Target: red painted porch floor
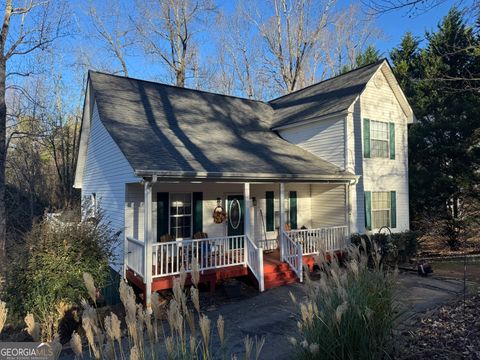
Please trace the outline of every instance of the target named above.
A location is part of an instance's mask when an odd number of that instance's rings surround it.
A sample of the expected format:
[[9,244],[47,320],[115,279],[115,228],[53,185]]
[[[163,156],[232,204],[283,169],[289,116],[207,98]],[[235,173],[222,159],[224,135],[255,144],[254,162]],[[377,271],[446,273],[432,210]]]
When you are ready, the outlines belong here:
[[[280,254],[278,249],[270,252],[264,252],[264,281],[265,289],[269,289],[293,283],[299,280],[295,273],[287,263],[280,260]],[[241,265],[236,266],[207,270],[200,274],[200,282],[209,284],[211,293],[215,290],[216,283],[220,280],[250,275],[258,286],[258,283],[247,267]],[[172,288],[174,276],[166,276],[164,277],[154,278],[152,282],[152,291],[158,291]],[[146,290],[142,278],[135,274],[132,270],[127,269],[127,280],[138,288],[142,293]],[[303,256],[303,264],[308,266],[311,272],[314,264],[314,256]],[[190,275],[188,275],[186,280],[187,284],[191,283]]]

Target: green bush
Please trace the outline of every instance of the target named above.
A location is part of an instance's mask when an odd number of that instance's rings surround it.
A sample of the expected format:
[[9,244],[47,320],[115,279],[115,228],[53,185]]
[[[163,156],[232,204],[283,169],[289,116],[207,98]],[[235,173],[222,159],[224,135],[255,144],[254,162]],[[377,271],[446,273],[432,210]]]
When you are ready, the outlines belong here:
[[395,273],[385,272],[379,264],[379,256],[373,256],[374,266],[369,269],[367,251],[360,251],[360,247],[354,246],[349,250],[349,259],[343,269],[335,258],[331,263],[320,259],[323,271],[322,276],[319,282],[314,282],[307,279],[308,290],[306,300],[300,304],[300,314],[298,324],[301,337],[291,338],[291,342],[295,345],[298,359],[383,359],[388,352],[391,345],[391,336],[397,315],[396,309],[394,305]]
[[109,261],[113,256],[113,250],[118,238],[110,229],[109,224],[99,221],[60,223],[45,220],[33,226],[31,231],[26,235],[25,245],[19,245],[15,258],[11,259],[13,265],[9,268],[7,278],[7,299],[10,308],[20,317],[32,312],[37,321],[42,324],[42,339],[48,339],[56,333],[60,318],[70,306],[79,305],[80,299],[88,296],[83,281],[83,272],[90,272],[97,280],[98,285],[103,286],[109,274]]
[[417,231],[404,231],[406,232],[396,233],[392,235],[392,241],[395,245],[397,249],[398,253],[398,258],[400,262],[405,262],[412,257],[416,256],[418,250],[420,245],[419,239],[420,235]]
[[365,251],[370,260],[368,264],[372,265],[372,244],[376,244],[381,257],[380,263],[393,266],[401,262],[406,262],[410,258],[416,255],[419,245],[419,233],[414,231],[404,231],[406,232],[388,234],[382,233],[376,233],[369,236],[365,234],[351,234],[351,243],[356,246],[365,247]]

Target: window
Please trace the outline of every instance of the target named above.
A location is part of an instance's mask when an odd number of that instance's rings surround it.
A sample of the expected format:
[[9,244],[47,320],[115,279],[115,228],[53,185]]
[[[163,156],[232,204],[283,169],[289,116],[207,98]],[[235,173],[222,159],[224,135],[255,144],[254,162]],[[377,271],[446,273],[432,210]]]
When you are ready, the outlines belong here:
[[389,192],[372,192],[372,226],[374,229],[378,229],[384,226],[390,227],[391,196]]
[[[289,224],[290,222],[290,202],[288,197],[285,197],[285,203],[284,201],[285,207],[285,224]],[[277,229],[280,225],[280,202],[279,198],[276,202],[275,200],[275,206],[277,210],[275,212],[275,226]]]
[[183,239],[192,237],[191,231],[192,225],[192,193],[171,193],[170,198],[170,234],[176,238],[174,239]]
[[388,158],[389,156],[389,139],[390,135],[389,130],[389,123],[376,121],[371,121],[370,130],[371,152],[371,157]]

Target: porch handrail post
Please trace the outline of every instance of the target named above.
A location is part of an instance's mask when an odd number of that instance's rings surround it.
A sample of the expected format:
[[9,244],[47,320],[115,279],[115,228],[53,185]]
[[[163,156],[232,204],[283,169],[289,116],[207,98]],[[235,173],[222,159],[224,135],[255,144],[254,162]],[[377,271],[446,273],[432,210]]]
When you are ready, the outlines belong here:
[[350,182],[348,182],[345,187],[346,187],[345,196],[345,203],[346,219],[345,217],[347,227],[345,237],[345,242],[350,237],[351,229],[351,217],[350,208],[351,204],[350,199],[351,194],[350,193],[351,189],[350,188]]
[[250,183],[246,182],[244,185],[244,231],[245,235],[244,244],[244,266],[247,266],[248,258],[248,256],[247,239],[251,239],[251,226],[250,211],[251,213],[250,204]]
[[263,258],[263,250],[262,248],[258,248],[258,253],[259,271],[258,269],[259,277],[259,287],[260,292],[263,292],[265,290],[264,285],[264,277]]
[[152,274],[152,238],[151,240],[152,232],[152,185],[150,181],[145,181],[144,186],[144,261],[143,268],[145,287],[145,303],[147,311],[151,312],[151,296]]
[[[284,230],[285,230],[285,185],[284,183],[280,183],[279,188],[280,195],[279,199],[280,203],[280,218],[279,231],[279,235],[280,239],[282,239],[282,235]],[[284,245],[282,241],[280,241],[280,257],[283,262],[284,256],[284,252],[283,245]]]
[[303,260],[302,262],[303,256],[303,252],[302,245],[301,243],[297,243],[297,253],[298,259],[297,257],[298,265],[298,274],[300,282],[303,282]]

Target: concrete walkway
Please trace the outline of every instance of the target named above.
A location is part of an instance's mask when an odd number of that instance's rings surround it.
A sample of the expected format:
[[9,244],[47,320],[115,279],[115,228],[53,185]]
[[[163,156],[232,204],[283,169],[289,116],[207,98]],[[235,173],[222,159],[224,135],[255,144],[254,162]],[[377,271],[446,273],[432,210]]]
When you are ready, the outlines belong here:
[[[269,290],[250,298],[225,304],[214,310],[205,312],[214,322],[221,313],[225,319],[226,332],[229,337],[227,341],[229,345],[228,353],[235,353],[239,356],[244,350],[243,338],[247,335],[260,337],[265,335],[266,341],[262,352],[261,359],[292,359],[292,347],[288,341],[288,337],[297,333],[296,317],[298,312],[298,306],[294,305],[290,299],[289,292],[293,293],[299,300],[305,296],[305,285],[297,283]],[[462,294],[464,284],[458,280],[447,280],[434,277],[422,278],[415,274],[404,273],[399,275],[399,285],[398,298],[400,306],[404,312],[401,317],[403,322],[413,318],[417,313],[425,312],[454,299]]]

